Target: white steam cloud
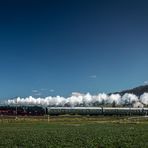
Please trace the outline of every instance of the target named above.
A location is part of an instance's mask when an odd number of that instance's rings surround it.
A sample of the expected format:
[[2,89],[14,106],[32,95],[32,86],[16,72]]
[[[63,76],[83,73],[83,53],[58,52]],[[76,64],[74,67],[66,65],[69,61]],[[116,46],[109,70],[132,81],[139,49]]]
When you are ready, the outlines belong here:
[[138,102],[139,105],[139,103],[143,105],[148,105],[148,93],[145,93],[138,98],[136,95],[127,93],[122,96],[119,94],[114,94],[108,95],[104,93],[100,93],[97,95],[92,95],[89,93],[85,94],[74,92],[71,96],[66,98],[64,97],[58,96],[54,97],[50,96],[43,98],[35,98],[31,96],[26,98],[20,98],[20,97],[6,101],[10,105],[17,105],[15,104],[22,105],[35,105],[54,106],[90,106],[107,105],[112,105],[113,103],[116,105],[131,105]]
[[144,93],[144,94],[140,96],[140,101],[144,104],[148,105],[148,93]]

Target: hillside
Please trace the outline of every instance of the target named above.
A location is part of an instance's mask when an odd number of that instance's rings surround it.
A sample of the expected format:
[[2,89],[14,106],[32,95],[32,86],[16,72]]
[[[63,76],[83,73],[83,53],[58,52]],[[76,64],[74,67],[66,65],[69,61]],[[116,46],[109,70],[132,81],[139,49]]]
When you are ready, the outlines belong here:
[[113,94],[115,94],[119,93],[121,96],[125,94],[126,93],[131,93],[136,95],[139,96],[146,92],[148,92],[148,85],[144,85],[142,86],[136,87],[132,89],[124,90],[120,92],[116,92]]

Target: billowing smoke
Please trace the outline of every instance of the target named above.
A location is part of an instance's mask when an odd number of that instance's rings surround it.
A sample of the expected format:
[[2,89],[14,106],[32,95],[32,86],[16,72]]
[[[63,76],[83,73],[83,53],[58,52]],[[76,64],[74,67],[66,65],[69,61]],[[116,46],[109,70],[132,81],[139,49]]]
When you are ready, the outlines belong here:
[[135,96],[137,95],[127,93],[122,96],[119,94],[114,94],[108,95],[104,93],[100,93],[97,95],[92,95],[89,93],[84,94],[80,93],[74,92],[71,96],[66,98],[64,97],[58,96],[54,97],[50,96],[43,98],[35,98],[31,96],[26,98],[21,98],[19,97],[14,99],[8,100],[7,104],[8,103],[10,105],[34,105],[53,106],[90,106],[109,105],[120,106],[133,105],[134,103],[137,104],[148,105],[148,93],[145,93],[139,97]]
[[139,100],[137,96],[133,94],[132,94],[127,93],[123,95],[121,99],[121,103],[124,104],[132,104],[134,102],[138,102]]
[[148,93],[144,93],[144,94],[140,96],[140,101],[144,104],[148,105]]

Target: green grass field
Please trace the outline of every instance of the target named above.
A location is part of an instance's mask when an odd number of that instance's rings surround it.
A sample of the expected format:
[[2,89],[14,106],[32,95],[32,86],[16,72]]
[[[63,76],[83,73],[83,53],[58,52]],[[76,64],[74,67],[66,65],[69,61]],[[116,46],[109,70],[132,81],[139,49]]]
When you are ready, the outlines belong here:
[[55,117],[57,118],[51,117],[48,123],[47,118],[20,118],[16,121],[10,118],[0,119],[0,147],[20,147],[18,148],[25,147],[38,147],[42,148],[47,147],[52,147],[54,148],[59,147],[63,147],[63,148],[67,147],[82,148],[80,147],[89,148],[99,148],[103,147],[112,148],[110,147],[117,148],[148,148],[148,118],[120,118],[102,117],[98,118],[94,117]]

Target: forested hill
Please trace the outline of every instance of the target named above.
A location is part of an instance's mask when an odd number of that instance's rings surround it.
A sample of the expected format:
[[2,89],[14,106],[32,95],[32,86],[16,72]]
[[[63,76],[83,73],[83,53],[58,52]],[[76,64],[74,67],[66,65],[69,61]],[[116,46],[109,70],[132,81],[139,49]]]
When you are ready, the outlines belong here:
[[125,94],[126,93],[131,93],[136,95],[139,96],[146,92],[148,92],[148,85],[144,85],[142,86],[136,87],[132,89],[124,90],[120,92],[116,92],[113,94],[115,94],[119,93],[121,96]]

